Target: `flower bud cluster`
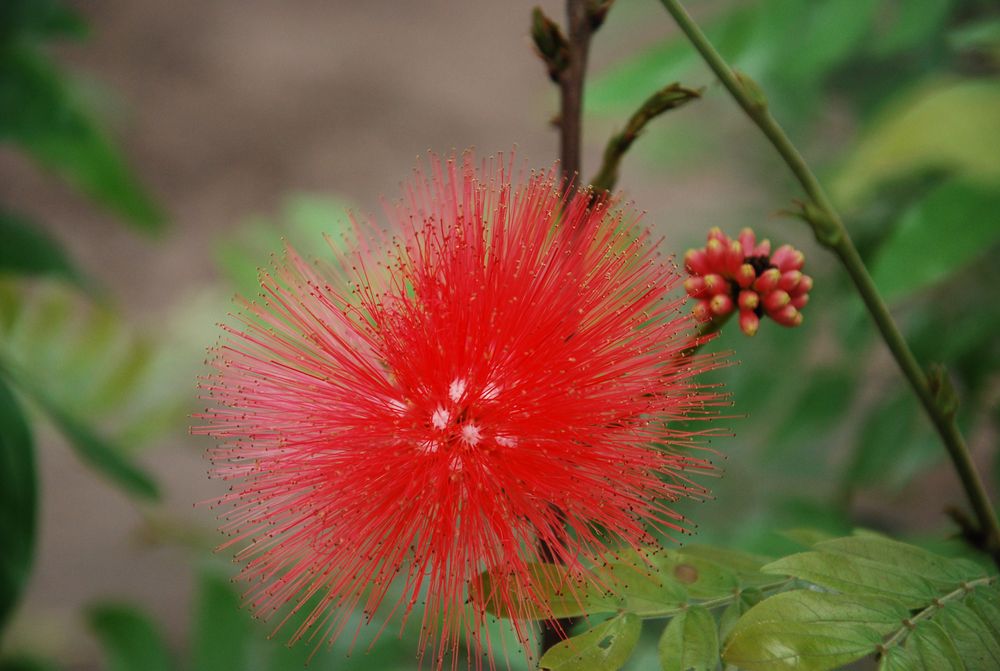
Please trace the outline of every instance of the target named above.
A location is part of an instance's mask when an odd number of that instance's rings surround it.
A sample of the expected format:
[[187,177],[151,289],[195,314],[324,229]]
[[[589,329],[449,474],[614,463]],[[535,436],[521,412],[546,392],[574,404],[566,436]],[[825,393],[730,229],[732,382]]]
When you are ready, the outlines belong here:
[[758,242],[752,229],[745,227],[734,241],[720,229],[714,226],[709,232],[705,248],[688,250],[684,258],[684,264],[689,276],[684,284],[687,294],[697,300],[693,311],[699,322],[722,318],[737,310],[741,330],[750,337],[757,332],[761,318],[766,315],[784,326],[792,327],[800,325],[803,319],[802,308],[807,304],[813,283],[812,278],[801,272],[805,259],[804,254],[790,245],[783,245],[772,253],[769,240]]

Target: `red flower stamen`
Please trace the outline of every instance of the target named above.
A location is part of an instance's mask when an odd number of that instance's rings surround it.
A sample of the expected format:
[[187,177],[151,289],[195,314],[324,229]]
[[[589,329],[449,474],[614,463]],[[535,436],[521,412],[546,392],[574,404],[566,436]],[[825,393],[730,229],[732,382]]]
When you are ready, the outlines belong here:
[[[392,216],[399,236],[389,242],[359,226],[358,251],[329,266],[314,266],[290,248],[272,273],[262,274],[262,299],[247,303],[213,354],[214,373],[202,382],[210,406],[198,431],[221,440],[210,453],[215,475],[231,483],[222,519],[249,585],[248,600],[260,616],[303,609],[308,613],[294,640],[314,628],[322,640],[341,635],[354,608],[406,621],[416,603],[425,601],[420,651],[431,645],[437,667],[466,640],[472,665],[482,665],[481,650],[491,651],[481,606],[468,603],[468,584],[484,570],[501,569],[519,581],[521,591],[543,614],[548,607],[528,565],[546,555],[576,571],[614,547],[637,547],[656,542],[655,532],[685,530],[686,522],[670,502],[706,491],[691,479],[713,465],[693,450],[708,432],[672,429],[673,420],[703,418],[724,401],[714,389],[700,387],[694,375],[717,364],[710,355],[690,355],[694,319],[676,316],[683,301],[670,295],[680,279],[634,211],[563,190],[550,171],[516,188],[499,162],[479,178],[469,160],[434,166],[432,180],[418,175]],[[515,621],[528,615],[508,594],[499,595],[527,651],[534,627]]]

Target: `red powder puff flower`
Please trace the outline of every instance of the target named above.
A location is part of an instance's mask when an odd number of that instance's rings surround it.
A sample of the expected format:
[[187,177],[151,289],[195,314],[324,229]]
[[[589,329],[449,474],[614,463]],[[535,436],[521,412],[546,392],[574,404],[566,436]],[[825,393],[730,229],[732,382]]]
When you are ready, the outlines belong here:
[[780,247],[772,254],[770,242],[766,239],[758,244],[753,229],[744,228],[736,240],[732,240],[716,226],[709,231],[705,248],[688,250],[684,258],[685,268],[690,276],[684,283],[687,293],[698,301],[692,310],[699,322],[724,317],[738,310],[740,328],[747,336],[754,336],[758,329],[760,318],[766,314],[781,325],[792,327],[800,325],[804,319],[801,310],[807,303],[813,284],[812,278],[801,272],[805,259],[802,252],[787,244]]
[[[380,606],[403,625],[417,602],[423,601],[420,656],[430,645],[438,668],[449,654],[456,661],[463,638],[477,668],[493,647],[482,626],[487,614],[467,597],[468,584],[484,570],[497,569],[515,577],[537,612],[549,613],[527,563],[552,559],[576,570],[612,547],[637,547],[655,542],[653,533],[684,529],[685,521],[669,504],[683,496],[705,493],[688,478],[712,464],[690,453],[704,434],[672,428],[672,421],[707,417],[721,398],[692,379],[715,360],[690,356],[694,321],[669,294],[680,278],[632,211],[592,200],[587,192],[564,194],[551,171],[515,188],[499,161],[477,176],[470,159],[434,166],[431,180],[417,174],[392,216],[397,236],[390,241],[359,232],[358,250],[326,268],[309,264],[290,248],[272,273],[263,273],[261,299],[243,304],[240,321],[214,350],[214,373],[201,384],[213,406],[203,416],[208,425],[197,429],[222,441],[210,454],[216,475],[230,482],[223,518],[250,586],[247,598],[259,615],[305,610],[307,615],[295,638],[309,630],[329,641],[341,634],[356,606],[370,618]],[[523,646],[535,635],[512,597],[500,595]]]

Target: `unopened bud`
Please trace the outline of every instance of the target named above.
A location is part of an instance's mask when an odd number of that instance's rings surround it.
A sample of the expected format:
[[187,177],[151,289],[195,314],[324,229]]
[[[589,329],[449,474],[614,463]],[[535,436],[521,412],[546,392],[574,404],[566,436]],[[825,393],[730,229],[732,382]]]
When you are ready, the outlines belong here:
[[779,311],[790,303],[791,299],[787,292],[780,290],[776,290],[763,295],[763,305],[769,314]]
[[754,290],[761,294],[767,294],[775,289],[781,277],[781,272],[775,268],[771,268],[766,270],[758,277],[753,286]]
[[748,336],[754,336],[758,330],[759,326],[759,317],[752,311],[741,311],[739,315],[739,325],[742,332]]
[[741,245],[744,257],[754,256],[754,251],[756,244],[756,236],[753,230],[749,227],[745,227],[739,232],[738,239]]
[[687,271],[692,274],[697,275],[704,275],[710,273],[710,268],[704,250],[690,249],[685,253],[684,260],[684,264]]
[[739,309],[742,311],[753,311],[760,305],[760,298],[758,294],[751,290],[744,290],[739,292],[738,301]]
[[701,300],[696,304],[692,310],[692,313],[698,322],[705,322],[710,321],[712,317],[712,313],[709,305],[709,301],[705,300]]
[[802,314],[793,306],[789,304],[776,312],[769,313],[772,318],[778,323],[784,326],[791,327],[799,326],[803,320]]
[[778,283],[778,288],[791,293],[796,289],[803,276],[801,272],[797,270],[792,270],[783,273]]
[[684,287],[687,294],[694,298],[699,298],[707,293],[704,278],[696,276],[690,276],[684,282]]
[[756,278],[756,272],[751,264],[745,263],[740,266],[740,267],[735,276],[735,280],[740,288],[745,289],[752,285]]
[[734,304],[732,298],[725,294],[719,294],[710,299],[710,308],[712,313],[716,316],[723,316],[730,313],[734,308]]
[[771,263],[783,272],[791,270],[801,270],[804,264],[805,260],[804,254],[790,245],[785,244],[778,248],[771,256]]
[[715,238],[708,239],[705,249],[707,258],[710,264],[714,267],[722,266],[726,251],[726,247],[723,242]]
[[713,295],[728,292],[728,284],[724,278],[719,274],[712,273],[704,276],[704,286],[708,295]]
[[744,260],[744,256],[742,250],[742,245],[737,241],[731,241],[727,250],[725,261],[725,271],[731,276],[735,277],[739,272]]

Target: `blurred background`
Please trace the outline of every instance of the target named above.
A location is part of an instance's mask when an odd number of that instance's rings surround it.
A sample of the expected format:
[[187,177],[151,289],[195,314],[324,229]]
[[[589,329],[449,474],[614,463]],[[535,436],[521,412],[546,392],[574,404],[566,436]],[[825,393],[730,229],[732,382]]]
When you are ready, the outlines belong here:
[[[0,652],[1,669],[299,669],[312,646],[283,649],[284,630],[269,642],[268,627],[251,623],[228,580],[229,563],[211,552],[217,541],[208,501],[221,493],[221,483],[207,480],[206,441],[188,436],[189,414],[198,410],[194,379],[236,292],[254,294],[256,271],[287,237],[301,249],[325,253],[321,233],[342,226],[346,208],[377,214],[426,151],[515,152],[526,166],[547,167],[559,151],[551,122],[558,100],[528,37],[532,2],[247,1],[5,0],[0,1],[0,429],[7,460],[0,476]],[[803,327],[789,331],[767,321],[752,341],[732,326],[712,345],[739,363],[714,375],[733,393],[733,438],[715,441],[726,476],[711,483],[716,499],[690,508],[699,540],[768,553],[784,550],[780,529],[814,527],[837,533],[862,525],[940,547],[953,529],[942,508],[965,503],[944,454],[838,267],[813,241],[806,226],[780,214],[799,193],[780,161],[698,60],[656,1],[619,0],[593,41],[585,110],[584,177],[595,174],[604,143],[649,94],[674,81],[706,88],[704,99],[654,121],[626,158],[619,185],[678,257],[716,225],[733,235],[743,226],[805,250],[816,285]],[[1000,267],[992,261],[1000,240],[1000,8],[989,0],[719,0],[691,4],[722,53],[767,90],[772,109],[825,181],[920,360],[947,363],[962,394],[961,423],[992,491],[996,492],[1000,368]],[[344,658],[349,640],[313,659],[312,668],[413,668],[414,635],[385,635],[370,654]],[[546,13],[562,21],[561,3],[544,2]],[[639,670],[656,658],[654,650],[629,666]]]

